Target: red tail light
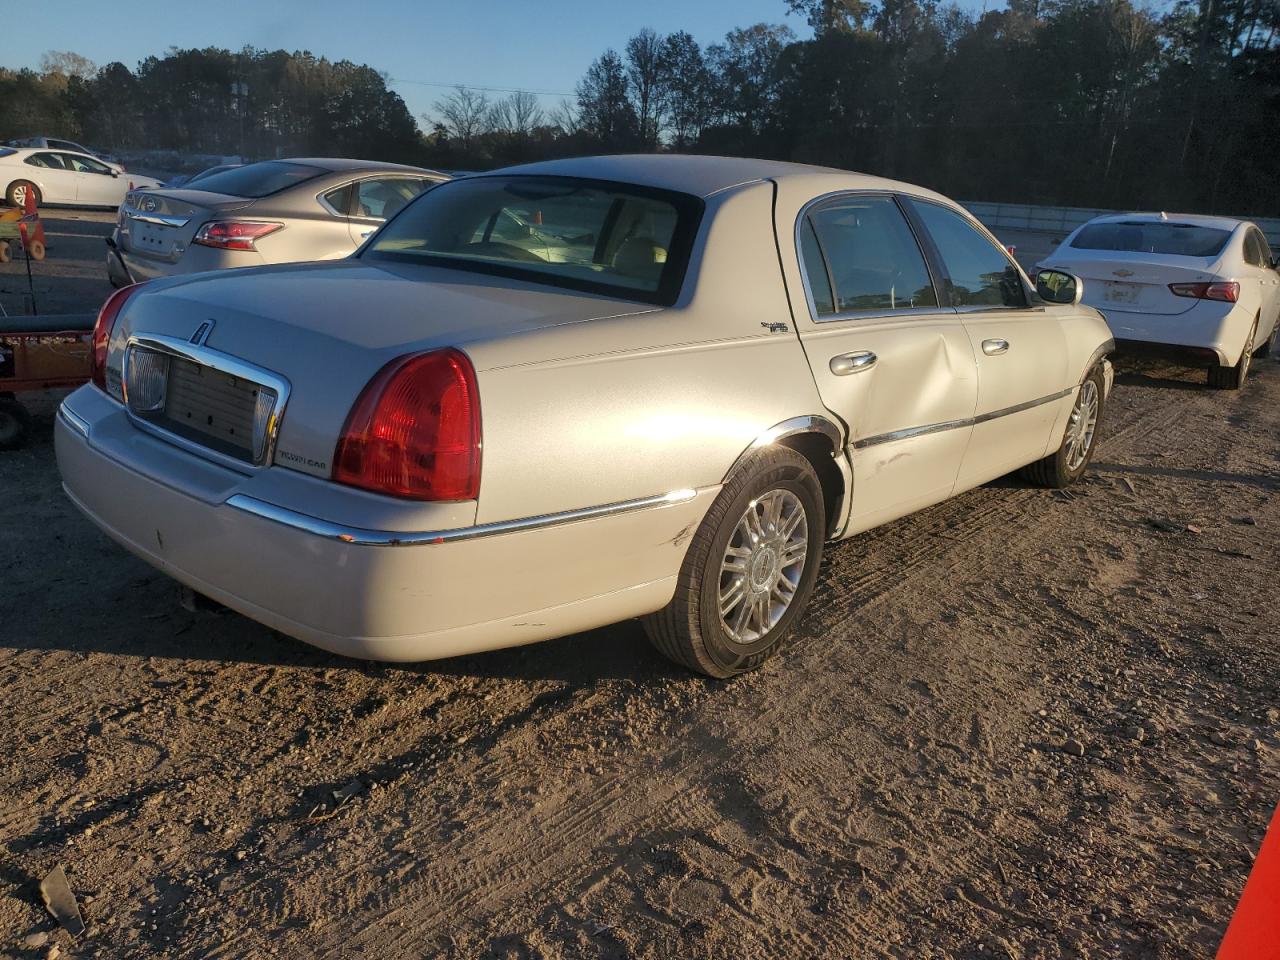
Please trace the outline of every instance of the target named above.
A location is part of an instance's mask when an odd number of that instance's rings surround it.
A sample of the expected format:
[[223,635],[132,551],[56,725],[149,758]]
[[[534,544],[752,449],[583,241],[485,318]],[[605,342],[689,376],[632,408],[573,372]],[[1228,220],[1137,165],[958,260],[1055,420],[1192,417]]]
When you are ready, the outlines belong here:
[[382,368],[364,389],[348,417],[335,454],[332,478],[337,482],[392,496],[421,500],[469,500],[478,497],[480,477],[481,428],[477,386],[473,366],[464,353],[452,348],[398,358]]
[[136,284],[118,289],[109,296],[100,310],[95,323],[92,338],[92,382],[107,393],[106,377],[108,347],[115,323],[126,301],[140,286]]
[[1233,282],[1205,282],[1177,283],[1169,284],[1169,288],[1176,296],[1220,301],[1234,303],[1238,301],[1240,289],[1239,283]]
[[250,251],[255,250],[255,241],[283,228],[284,224],[268,222],[234,221],[211,221],[201,226],[191,242],[197,244],[223,249]]

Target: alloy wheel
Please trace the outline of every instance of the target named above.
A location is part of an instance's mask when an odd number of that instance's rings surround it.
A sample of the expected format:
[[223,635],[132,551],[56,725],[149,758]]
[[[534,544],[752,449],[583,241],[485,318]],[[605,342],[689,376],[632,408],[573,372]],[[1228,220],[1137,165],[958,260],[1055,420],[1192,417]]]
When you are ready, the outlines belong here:
[[792,603],[801,580],[808,552],[809,525],[803,504],[795,494],[785,489],[773,489],[753,500],[735,525],[722,560],[718,602],[721,623],[732,641],[744,645],[758,641],[780,621]]
[[1099,410],[1098,389],[1093,379],[1086,379],[1082,385],[1068,422],[1066,434],[1066,463],[1068,470],[1073,472],[1081,468],[1090,452],[1096,430]]

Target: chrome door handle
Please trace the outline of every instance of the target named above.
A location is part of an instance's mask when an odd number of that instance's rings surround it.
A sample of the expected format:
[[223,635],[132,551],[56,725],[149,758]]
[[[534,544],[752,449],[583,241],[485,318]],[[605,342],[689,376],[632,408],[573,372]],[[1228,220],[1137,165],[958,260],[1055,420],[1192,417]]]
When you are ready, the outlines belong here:
[[989,356],[995,356],[1003,354],[1007,352],[1010,345],[1008,340],[996,338],[984,340],[982,344],[983,353]]
[[878,359],[875,353],[868,351],[857,351],[832,357],[829,363],[829,368],[832,374],[839,376],[847,375],[867,370],[874,366]]
[[376,228],[371,228],[371,229],[364,231],[360,234],[361,239],[366,239],[375,232]]

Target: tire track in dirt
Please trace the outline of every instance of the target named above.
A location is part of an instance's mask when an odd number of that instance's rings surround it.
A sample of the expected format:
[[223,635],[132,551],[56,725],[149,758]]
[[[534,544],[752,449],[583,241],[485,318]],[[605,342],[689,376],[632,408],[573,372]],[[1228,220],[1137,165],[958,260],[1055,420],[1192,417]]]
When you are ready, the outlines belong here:
[[[96,930],[85,955],[144,955],[160,943],[117,931],[146,925],[160,908],[169,956],[235,956],[283,949],[287,955],[346,956],[358,949],[411,956],[439,936],[440,953],[471,957],[498,943],[548,954],[628,949],[625,929],[590,935],[596,915],[624,906],[676,945],[699,953],[688,902],[705,903],[745,933],[743,957],[843,953],[855,931],[875,943],[923,929],[976,929],[971,914],[1010,924],[1040,908],[991,893],[990,846],[979,837],[981,802],[964,803],[967,778],[981,778],[998,810],[1023,801],[964,754],[976,700],[947,705],[949,684],[998,673],[970,633],[952,659],[922,644],[947,632],[914,598],[946,586],[945,616],[991,623],[992,641],[1037,628],[1022,606],[1058,602],[1062,637],[1078,643],[1104,624],[1068,590],[1049,596],[998,579],[1036,560],[1041,545],[1099,520],[1139,527],[1143,522],[1113,471],[1096,476],[1071,499],[1005,484],[978,490],[832,549],[801,642],[757,674],[720,686],[684,676],[644,652],[633,625],[536,648],[416,668],[360,668],[281,643],[251,624],[201,621],[162,648],[197,658],[127,662],[104,688],[100,669],[120,659],[110,646],[86,655],[31,648],[0,659],[0,681],[48,673],[51,710],[29,742],[41,764],[0,779],[0,841],[10,853],[37,828],[29,816],[8,812],[64,751],[49,749],[58,729],[82,725],[84,704],[92,702],[106,739],[124,754],[150,742],[186,744],[96,795],[97,808],[120,804],[73,853],[88,889],[102,890],[121,924]],[[1175,446],[1198,468],[1260,470],[1264,453],[1235,456],[1223,416],[1253,417],[1275,398],[1275,365],[1260,365],[1257,380],[1240,396],[1121,385],[1098,456],[1124,470]],[[158,813],[133,793],[144,784],[164,795],[163,816],[180,844],[173,853],[133,866],[121,858],[156,847],[146,836]],[[927,867],[892,853],[930,846],[976,883],[946,901]],[[379,786],[356,797],[329,821],[304,822],[310,806],[356,775]],[[915,781],[872,763],[890,755],[956,793],[948,802],[914,799]],[[58,829],[44,829],[21,855],[25,870],[53,862]],[[48,802],[62,819],[76,809],[74,780],[62,772],[48,789]],[[1009,711],[1031,716],[1037,692],[1003,679]],[[932,834],[912,816],[918,804],[957,826],[958,834]],[[180,828],[209,809],[226,819],[233,835]],[[937,915],[898,916],[891,903],[921,905],[944,899]],[[1045,842],[1032,821],[1004,832],[1033,848]],[[803,749],[776,753],[781,730],[803,730]],[[18,888],[18,881],[0,873],[0,921]],[[187,620],[142,624],[146,637],[163,638]],[[221,650],[233,660],[212,670],[200,662]],[[817,802],[838,784],[848,803]],[[147,584],[142,602],[162,602],[159,585]],[[1143,494],[1166,478],[1138,475]],[[245,863],[228,862],[236,848],[251,850]],[[211,725],[219,734],[200,744],[199,730]],[[1034,670],[1017,649],[1009,662]],[[243,651],[264,662],[233,662]]]

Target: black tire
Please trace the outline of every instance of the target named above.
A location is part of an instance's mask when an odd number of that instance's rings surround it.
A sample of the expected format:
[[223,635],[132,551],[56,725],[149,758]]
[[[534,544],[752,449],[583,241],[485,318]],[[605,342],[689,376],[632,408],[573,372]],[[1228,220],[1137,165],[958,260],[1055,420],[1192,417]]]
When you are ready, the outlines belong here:
[[1258,323],[1256,316],[1239,360],[1234,366],[1211,366],[1207,372],[1207,385],[1215,389],[1240,390],[1245,384],[1253,355]]
[[[1032,482],[1045,487],[1057,489],[1064,488],[1077,481],[1086,471],[1099,441],[1105,410],[1105,376],[1102,367],[1096,367],[1085,378],[1074,402],[1073,411],[1065,429],[1062,442],[1054,453],[1024,468],[1021,474]],[[1097,412],[1093,430],[1086,438],[1083,458],[1073,465],[1070,441],[1077,422],[1076,412],[1085,394],[1086,384],[1092,384],[1097,398]]]
[[34,193],[36,204],[39,205],[42,199],[38,187],[29,181],[23,180],[17,180],[10,184],[6,192],[6,197],[7,201],[11,206],[18,207],[24,206],[24,204],[19,202],[17,198],[18,188],[25,187]]
[[[782,446],[769,446],[751,455],[726,483],[692,539],[680,570],[675,595],[667,607],[645,619],[645,630],[654,646],[669,659],[714,678],[727,678],[756,668],[783,645],[812,593],[822,555],[826,526],[825,508],[820,483],[811,463],[798,452]],[[774,624],[748,643],[734,640],[720,613],[720,594],[724,575],[721,566],[739,523],[753,504],[776,491],[792,495],[803,509],[807,532],[803,560],[792,598]],[[755,576],[754,568],[743,578]]]
[[0,398],[0,450],[12,450],[22,447],[29,439],[31,422],[29,413],[23,405],[13,398]]

